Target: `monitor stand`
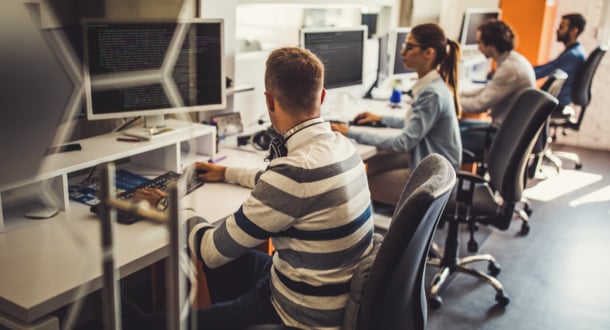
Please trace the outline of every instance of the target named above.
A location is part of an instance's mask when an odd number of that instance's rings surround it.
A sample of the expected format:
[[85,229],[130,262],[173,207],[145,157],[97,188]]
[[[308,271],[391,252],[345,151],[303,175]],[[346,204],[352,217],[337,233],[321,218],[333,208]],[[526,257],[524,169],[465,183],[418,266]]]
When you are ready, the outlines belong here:
[[327,90],[326,98],[322,106],[322,112],[321,114],[324,119],[328,121],[336,121],[347,122],[353,119],[355,115],[358,96],[352,95],[360,91],[357,89],[341,88],[339,89],[333,89]]
[[182,132],[193,126],[192,122],[169,119],[165,120],[163,114],[158,116],[146,116],[144,119],[144,125],[129,128],[124,130],[123,134],[145,140],[151,140],[171,135]]

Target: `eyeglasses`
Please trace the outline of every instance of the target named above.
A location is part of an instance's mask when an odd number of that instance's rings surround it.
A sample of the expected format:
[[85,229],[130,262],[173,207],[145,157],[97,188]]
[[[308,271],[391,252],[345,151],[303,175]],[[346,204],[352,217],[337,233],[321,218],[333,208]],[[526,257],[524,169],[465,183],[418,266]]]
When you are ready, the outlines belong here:
[[416,47],[423,47],[422,45],[418,44],[405,42],[405,43],[402,44],[402,49],[408,51],[409,51]]

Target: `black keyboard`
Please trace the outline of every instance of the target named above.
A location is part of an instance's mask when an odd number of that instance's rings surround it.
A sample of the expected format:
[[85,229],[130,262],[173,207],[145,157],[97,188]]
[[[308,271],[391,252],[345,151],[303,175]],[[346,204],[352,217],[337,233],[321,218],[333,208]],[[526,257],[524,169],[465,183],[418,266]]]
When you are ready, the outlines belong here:
[[[168,171],[158,176],[151,180],[132,189],[117,194],[117,198],[122,199],[130,199],[136,190],[144,188],[155,188],[167,192],[171,184],[176,184],[182,175],[173,171]],[[117,222],[125,224],[131,224],[143,219],[128,212],[117,210]],[[202,186],[204,182],[197,178],[197,171],[193,171],[186,184],[186,193],[188,194]],[[99,215],[99,204],[98,204],[90,208],[91,212]]]

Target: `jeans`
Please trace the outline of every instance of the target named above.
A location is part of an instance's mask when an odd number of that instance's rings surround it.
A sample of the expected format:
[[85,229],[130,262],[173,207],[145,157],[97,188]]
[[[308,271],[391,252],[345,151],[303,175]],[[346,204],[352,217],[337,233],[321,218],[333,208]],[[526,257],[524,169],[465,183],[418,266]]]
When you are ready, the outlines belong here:
[[[269,255],[257,250],[249,250],[243,255],[229,263],[215,269],[210,269],[204,265],[212,306],[198,310],[196,317],[197,329],[213,330],[218,329],[241,329],[249,325],[264,324],[283,324],[271,303],[270,296],[270,275],[272,259]],[[124,329],[166,329],[166,314],[159,314],[142,316],[124,323]],[[192,326],[188,328],[196,328]]]

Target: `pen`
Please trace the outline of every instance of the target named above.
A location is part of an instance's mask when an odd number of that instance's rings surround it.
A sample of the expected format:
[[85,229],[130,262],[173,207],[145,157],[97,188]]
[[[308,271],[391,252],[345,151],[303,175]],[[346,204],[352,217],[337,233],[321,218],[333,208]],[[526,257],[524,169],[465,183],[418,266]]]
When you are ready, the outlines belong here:
[[216,158],[211,158],[207,161],[212,164],[217,163],[227,158],[227,156],[225,155],[221,155],[223,156],[220,156]]
[[141,140],[137,138],[118,137],[116,140],[118,141],[125,142],[140,142]]

